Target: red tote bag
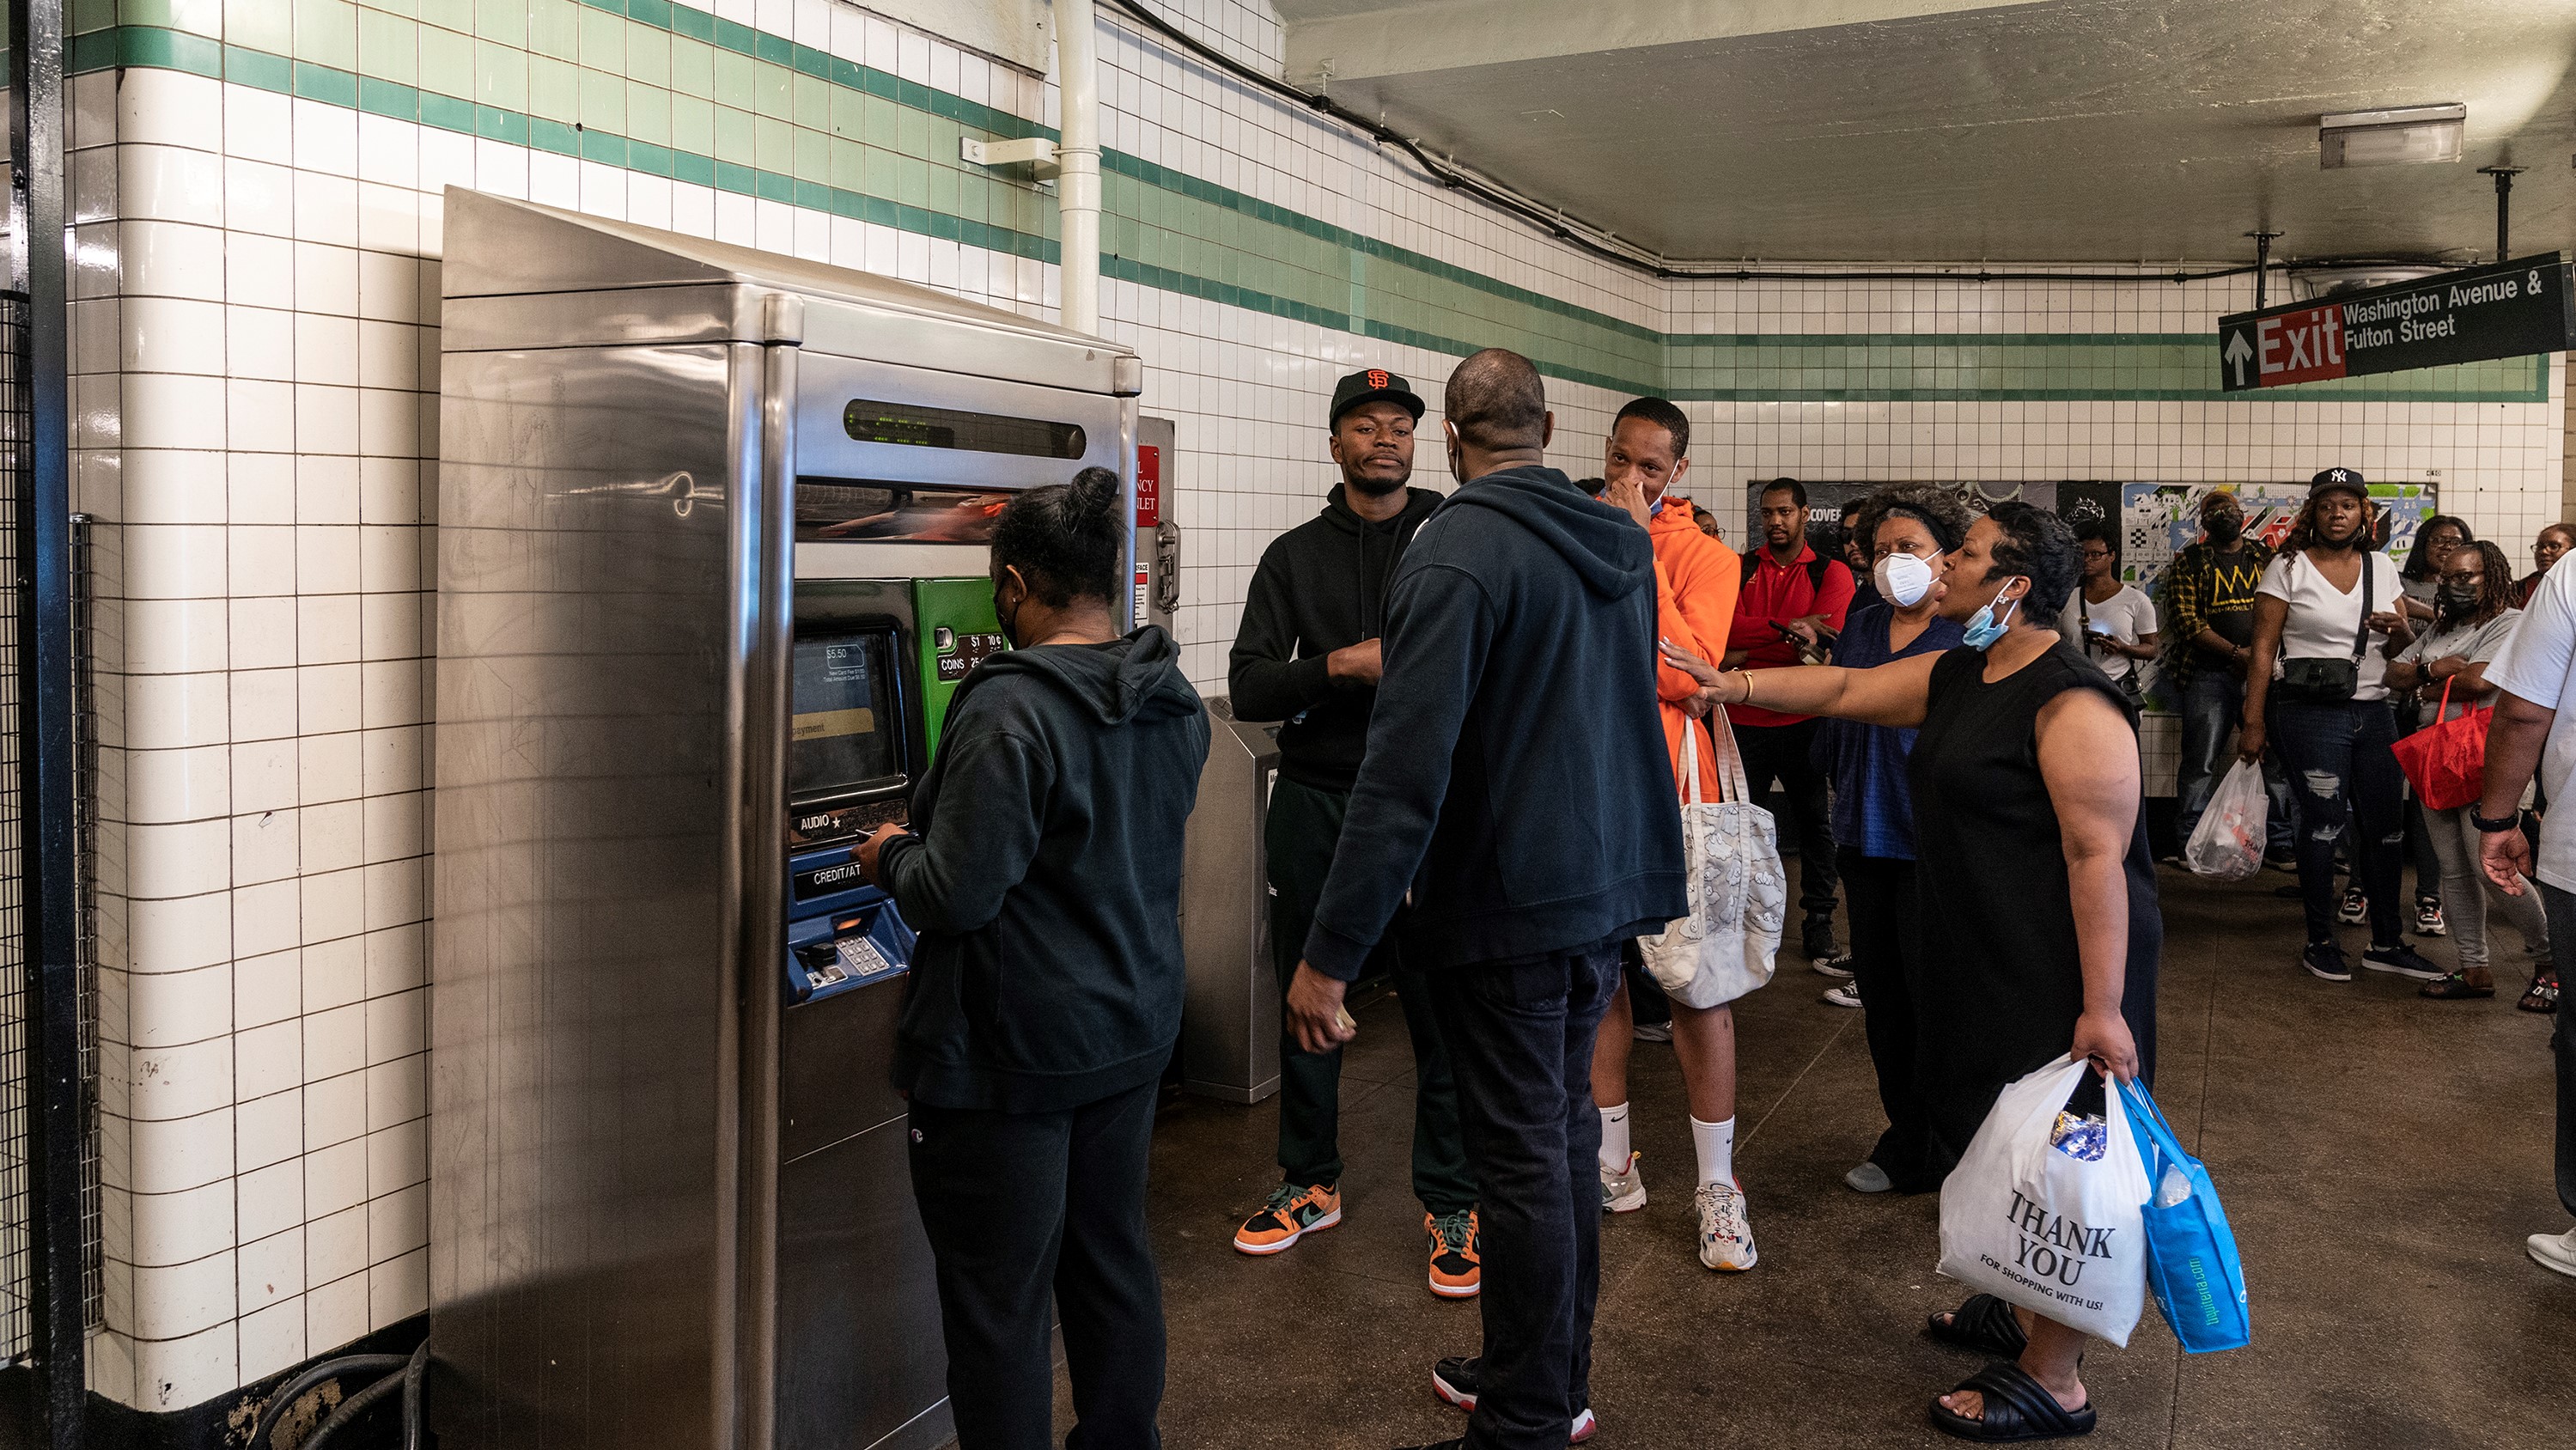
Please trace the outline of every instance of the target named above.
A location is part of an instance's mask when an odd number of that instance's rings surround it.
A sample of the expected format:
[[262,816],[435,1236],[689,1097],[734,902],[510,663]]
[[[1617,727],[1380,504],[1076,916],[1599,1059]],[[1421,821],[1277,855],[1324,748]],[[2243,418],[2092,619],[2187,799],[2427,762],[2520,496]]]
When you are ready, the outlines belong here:
[[2444,720],[2451,683],[2446,680],[2436,724],[2396,741],[2392,748],[2401,770],[2424,806],[2431,809],[2453,809],[2475,803],[2483,793],[2484,751],[2493,707],[2472,708],[2456,718]]

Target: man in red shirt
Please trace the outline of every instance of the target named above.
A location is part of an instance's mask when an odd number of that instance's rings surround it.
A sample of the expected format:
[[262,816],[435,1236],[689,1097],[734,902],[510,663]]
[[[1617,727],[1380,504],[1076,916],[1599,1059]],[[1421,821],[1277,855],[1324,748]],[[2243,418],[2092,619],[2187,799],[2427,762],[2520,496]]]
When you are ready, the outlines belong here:
[[[1757,669],[1798,665],[1801,646],[1827,644],[1841,629],[1857,587],[1849,568],[1839,560],[1821,559],[1807,542],[1809,511],[1806,490],[1796,479],[1783,477],[1763,486],[1758,503],[1762,546],[1747,554],[1724,666]],[[1783,714],[1739,704],[1729,711],[1749,781],[1758,800],[1777,779],[1794,823],[1801,862],[1802,948],[1812,963],[1825,964],[1838,956],[1832,925],[1838,879],[1831,836],[1827,775],[1811,758],[1819,723],[1813,716]]]

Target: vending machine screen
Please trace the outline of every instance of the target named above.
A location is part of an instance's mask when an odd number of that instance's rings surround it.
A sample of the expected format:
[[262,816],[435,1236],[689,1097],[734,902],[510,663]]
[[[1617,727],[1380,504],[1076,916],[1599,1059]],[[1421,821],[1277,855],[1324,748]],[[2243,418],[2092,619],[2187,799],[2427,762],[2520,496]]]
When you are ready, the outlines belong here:
[[903,775],[902,724],[891,628],[799,636],[794,644],[788,785],[791,801],[813,801],[860,790]]

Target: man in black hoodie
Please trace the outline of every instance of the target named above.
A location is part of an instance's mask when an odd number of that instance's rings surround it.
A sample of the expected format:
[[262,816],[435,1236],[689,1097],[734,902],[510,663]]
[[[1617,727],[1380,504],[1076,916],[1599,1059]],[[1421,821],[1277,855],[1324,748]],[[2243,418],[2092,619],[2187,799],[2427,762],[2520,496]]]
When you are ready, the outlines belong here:
[[1287,1002],[1290,1028],[1311,1051],[1349,1040],[1340,999],[1410,891],[1412,906],[1399,932],[1408,964],[1424,970],[1459,1087],[1461,1117],[1482,1201],[1485,1258],[1494,1271],[1482,1293],[1483,1355],[1438,1363],[1434,1390],[1472,1414],[1464,1444],[1487,1450],[1553,1450],[1589,1433],[1590,1328],[1599,1275],[1598,1116],[1588,1092],[1593,1035],[1619,981],[1621,944],[1687,913],[1682,840],[1655,683],[1656,593],[1650,537],[1625,511],[1593,499],[1543,459],[1553,426],[1536,369],[1518,354],[1491,348],[1466,359],[1449,379],[1443,410],[1451,469],[1463,484],[1416,533],[1392,584],[1379,693],[1343,833]]
[[1013,648],[978,665],[952,699],[939,752],[911,801],[911,832],[885,826],[861,846],[860,865],[920,935],[898,1035],[894,1083],[911,1098],[910,1173],[935,1260],[953,1411],[961,1450],[1043,1450],[1051,1445],[1050,1300],[1060,1318],[1077,1422],[1068,1446],[1152,1450],[1164,1377],[1164,1323],[1144,1212],[1155,1093],[1179,1030],[1185,978],[1177,922],[1182,840],[1210,740],[1204,706],[1179,669],[1174,641],[1151,624],[1119,638],[1110,625],[1124,521],[1116,475],[1088,468],[1070,485],[1034,489],[1012,501],[997,519],[991,553],[997,615]]
[[[1283,994],[1292,982],[1364,751],[1378,678],[1388,585],[1407,542],[1441,497],[1408,485],[1422,401],[1399,376],[1374,368],[1342,378],[1329,411],[1330,451],[1343,476],[1318,516],[1273,540],[1252,578],[1229,670],[1232,704],[1239,720],[1281,720],[1279,774],[1269,800],[1265,838],[1274,961]],[[1473,1182],[1460,1133],[1455,1085],[1419,973],[1407,970],[1395,945],[1386,941],[1369,960],[1374,973],[1393,974],[1417,1061],[1412,1177],[1429,1237],[1428,1287],[1443,1298],[1472,1297],[1481,1283]],[[1238,1252],[1270,1256],[1340,1222],[1342,1161],[1337,1136],[1340,1050],[1309,1053],[1283,1031],[1278,1154],[1283,1180],[1235,1235]]]

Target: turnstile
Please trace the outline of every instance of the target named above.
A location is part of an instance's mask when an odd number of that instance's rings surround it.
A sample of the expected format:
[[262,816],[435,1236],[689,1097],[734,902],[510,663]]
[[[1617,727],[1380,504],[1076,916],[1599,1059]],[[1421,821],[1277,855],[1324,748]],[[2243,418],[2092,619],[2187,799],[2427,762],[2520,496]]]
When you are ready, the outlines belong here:
[[1280,986],[1272,956],[1265,840],[1267,807],[1278,764],[1277,725],[1236,721],[1229,696],[1210,697],[1211,746],[1186,834],[1181,926],[1188,974],[1180,1053],[1180,1083],[1187,1091],[1243,1103],[1258,1102],[1278,1090],[1281,1025]]
[[909,1193],[905,1106],[887,1074],[913,937],[892,903],[859,880],[848,848],[876,822],[904,819],[957,681],[1000,642],[985,543],[1009,495],[1102,464],[1134,484],[1140,360],[1124,347],[856,272],[453,189],[444,204],[430,1261],[435,1428],[445,1450],[567,1445],[692,1450],[908,1450],[950,1437],[930,1255]]

